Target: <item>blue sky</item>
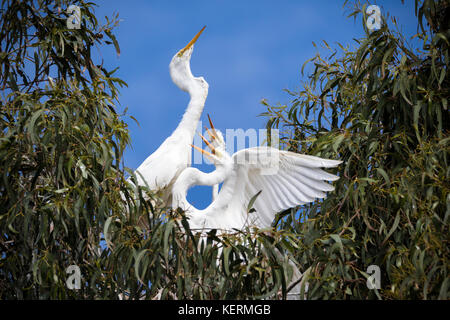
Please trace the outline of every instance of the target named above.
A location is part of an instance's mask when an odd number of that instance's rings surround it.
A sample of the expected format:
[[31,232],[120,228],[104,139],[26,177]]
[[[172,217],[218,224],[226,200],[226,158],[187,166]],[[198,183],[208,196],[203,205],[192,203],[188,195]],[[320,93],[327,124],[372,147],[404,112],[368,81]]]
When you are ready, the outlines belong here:
[[[128,122],[133,145],[125,152],[125,165],[135,170],[172,132],[182,117],[190,97],[173,84],[169,75],[168,66],[173,55],[187,43],[203,26],[208,25],[196,44],[191,61],[191,68],[194,76],[203,76],[209,84],[209,92],[202,118],[203,123],[207,122],[206,113],[210,114],[217,128],[224,130],[228,128],[257,129],[265,127],[265,118],[257,116],[266,109],[259,101],[266,99],[271,104],[289,104],[291,98],[283,89],[295,90],[300,88],[302,79],[300,71],[303,63],[317,53],[311,41],[319,44],[323,39],[333,47],[337,47],[337,42],[353,47],[356,43],[351,39],[363,37],[363,31],[360,19],[347,18],[349,11],[343,8],[344,1],[334,0],[309,1],[303,0],[268,0],[188,1],[98,0],[95,11],[100,20],[117,12],[122,20],[115,33],[121,48],[121,56],[117,56],[112,46],[97,52],[110,70],[119,65],[118,76],[128,83],[128,87],[121,90],[120,102],[122,110],[128,106],[128,113],[139,121],[139,127],[130,118]],[[406,34],[413,35],[416,29],[413,0],[402,6],[401,0],[369,1],[380,6],[383,14],[395,16]],[[210,203],[210,191],[205,187],[196,187],[190,191],[188,198],[196,207],[203,208]],[[206,171],[214,170],[212,166],[200,165],[200,169]]]

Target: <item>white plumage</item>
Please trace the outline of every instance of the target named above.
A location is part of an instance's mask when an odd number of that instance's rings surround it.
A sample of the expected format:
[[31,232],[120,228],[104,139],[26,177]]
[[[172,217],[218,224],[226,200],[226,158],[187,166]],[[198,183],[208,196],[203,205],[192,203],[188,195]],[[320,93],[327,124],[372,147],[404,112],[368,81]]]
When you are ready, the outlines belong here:
[[186,168],[191,165],[191,149],[190,145],[193,141],[196,128],[204,107],[209,88],[208,84],[203,77],[193,77],[190,67],[190,60],[193,50],[193,46],[196,41],[205,28],[204,26],[199,33],[182,49],[173,57],[169,66],[170,75],[173,81],[180,89],[189,93],[190,97],[190,101],[181,121],[175,130],[160,146],[157,150],[153,153],[137,168],[135,172],[138,184],[142,186],[148,186],[150,190],[158,191],[163,190],[163,198],[168,201],[170,193],[165,191],[170,189],[177,176]]
[[[299,154],[268,147],[257,147],[240,150],[231,156],[226,153],[222,135],[216,130],[216,137],[219,144],[211,154],[203,151],[215,164],[216,170],[210,173],[204,173],[195,168],[187,168],[180,174],[173,187],[173,207],[180,207],[186,211],[191,229],[221,229],[229,231],[233,229],[242,229],[247,226],[255,226],[259,228],[270,227],[276,213],[296,206],[305,204],[326,196],[325,192],[334,190],[333,186],[324,181],[336,181],[339,177],[326,172],[320,168],[336,167],[341,161],[325,159],[313,156]],[[205,209],[201,210],[197,209],[187,202],[186,197],[187,190],[193,185],[207,185],[211,186],[223,182],[222,188],[214,201]],[[252,197],[261,191],[252,207],[257,211],[247,213],[247,208]]]

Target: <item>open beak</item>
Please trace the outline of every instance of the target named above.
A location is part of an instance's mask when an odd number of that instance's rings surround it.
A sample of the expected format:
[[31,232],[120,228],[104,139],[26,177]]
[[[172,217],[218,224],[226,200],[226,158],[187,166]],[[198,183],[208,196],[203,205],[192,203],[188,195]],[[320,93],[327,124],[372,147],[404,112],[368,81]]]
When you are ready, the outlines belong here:
[[184,53],[186,51],[197,41],[199,37],[206,27],[205,25],[194,37],[185,47],[178,52],[178,56],[181,57]]
[[211,144],[202,134],[198,133],[199,135],[202,139],[212,152],[212,154],[215,154],[216,152],[215,148]]
[[[216,150],[212,144],[201,134],[197,132],[198,134],[209,148],[211,150],[212,154],[192,144],[191,143],[191,147],[192,147],[200,152],[205,155],[211,158],[215,155],[216,155]],[[216,139],[217,139],[216,132],[216,130],[208,114],[208,117],[209,123],[211,127],[212,133],[205,125],[205,128],[207,131],[212,141]]]
[[191,147],[195,148],[197,150],[203,154],[207,156],[211,159],[213,159],[213,155],[207,151],[204,150],[192,144],[191,143]]
[[209,115],[210,114],[207,114],[209,123],[211,128],[212,132],[205,126],[206,131],[207,129],[208,134],[210,137],[212,141],[213,141],[218,138],[216,132],[216,130],[213,124]]

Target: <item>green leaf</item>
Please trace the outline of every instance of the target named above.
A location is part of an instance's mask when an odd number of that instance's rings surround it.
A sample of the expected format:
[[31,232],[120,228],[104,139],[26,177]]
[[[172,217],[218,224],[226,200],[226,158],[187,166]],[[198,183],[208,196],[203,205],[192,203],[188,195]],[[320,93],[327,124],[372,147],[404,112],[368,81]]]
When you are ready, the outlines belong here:
[[376,168],[377,172],[383,177],[389,187],[390,183],[391,184],[389,177],[386,171],[382,168]]
[[113,216],[109,216],[106,221],[104,226],[103,233],[107,246],[111,246],[112,244],[111,240],[109,236],[109,228],[113,218]]
[[247,207],[247,213],[250,213],[256,211],[253,208],[254,203],[259,195],[261,194],[262,190],[259,191],[251,198]]
[[174,223],[171,219],[167,224],[164,231],[163,246],[163,252],[166,263],[168,263],[169,251],[169,246],[168,241],[169,237],[171,234],[174,227]]
[[232,250],[232,247],[225,247],[223,250],[223,263],[225,271],[225,273],[228,277],[230,275],[229,262],[229,257]]
[[448,298],[448,287],[449,277],[446,277],[443,282],[440,288],[440,290],[438,298],[440,300],[447,300]]
[[143,283],[143,275],[146,271],[146,267],[145,266],[142,268],[142,272],[140,272],[140,263],[142,259],[144,256],[148,251],[146,248],[138,253],[135,259],[135,262],[134,267],[136,276],[139,282]]
[[112,34],[109,30],[105,30],[105,32],[108,36],[113,42],[114,46],[116,50],[117,55],[120,56],[121,51],[120,50],[119,44],[114,34]]
[[383,241],[383,243],[385,243],[393,233],[394,233],[398,226],[400,221],[401,215],[400,216],[400,211],[398,211],[393,224],[391,228]]
[[337,136],[334,140],[332,145],[333,151],[337,152],[338,149],[341,144],[345,138],[345,135],[343,134],[341,134]]

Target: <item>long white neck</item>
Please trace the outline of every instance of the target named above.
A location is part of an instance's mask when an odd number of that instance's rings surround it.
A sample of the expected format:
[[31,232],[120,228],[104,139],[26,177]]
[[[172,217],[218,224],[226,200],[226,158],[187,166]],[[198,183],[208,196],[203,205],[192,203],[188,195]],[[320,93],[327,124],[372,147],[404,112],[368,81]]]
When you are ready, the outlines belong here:
[[229,176],[231,169],[231,164],[227,164],[223,166],[217,166],[213,172],[209,173],[205,173],[201,171],[196,168],[190,167],[185,169],[180,175],[177,179],[174,185],[172,190],[173,200],[172,205],[175,210],[178,206],[179,207],[190,212],[197,211],[199,210],[189,204],[186,198],[187,192],[189,188],[195,185],[200,185],[213,186],[222,182]]
[[173,82],[182,90],[189,93],[190,97],[190,100],[182,119],[173,134],[176,139],[181,139],[188,142],[188,146],[192,141],[207,98],[209,86],[203,77],[194,77],[191,71],[190,64],[190,58],[193,49],[193,45],[186,54],[187,55],[180,58],[176,55],[174,56],[169,66],[169,71]]
[[180,122],[174,132],[177,137],[188,140],[192,142],[202,113],[203,111],[207,95],[207,92],[194,92],[190,94],[191,98],[184,114]]

